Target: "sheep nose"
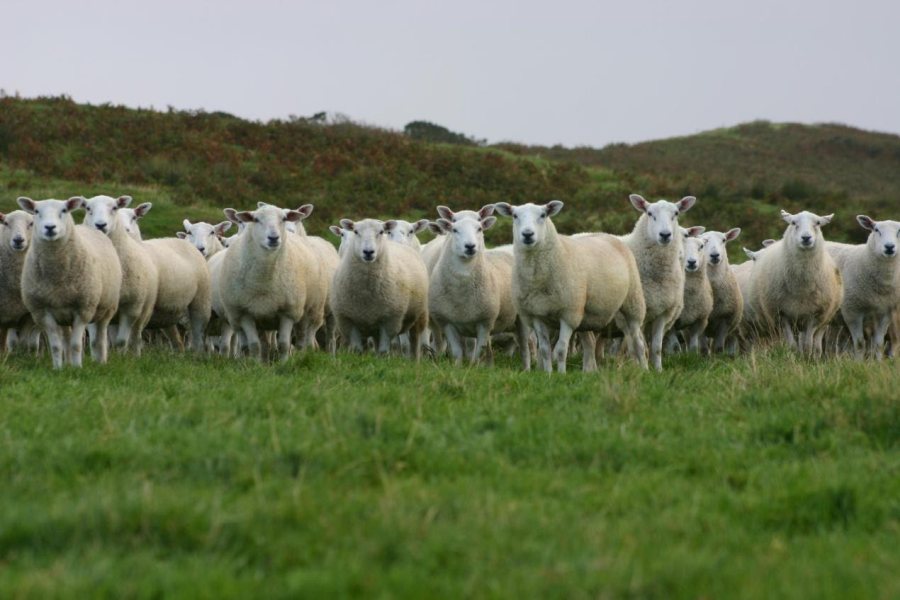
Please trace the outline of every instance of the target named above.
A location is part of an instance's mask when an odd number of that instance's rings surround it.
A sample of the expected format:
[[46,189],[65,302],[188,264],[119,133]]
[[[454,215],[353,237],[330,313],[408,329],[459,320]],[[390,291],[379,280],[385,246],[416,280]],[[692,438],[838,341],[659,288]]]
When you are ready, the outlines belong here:
[[808,234],[805,234],[801,236],[801,238],[803,245],[810,245],[812,240],[812,236]]
[[660,240],[665,243],[669,242],[671,238],[671,232],[660,232],[659,235]]
[[885,244],[885,253],[889,255],[895,254],[894,253],[895,249],[895,245],[893,244]]
[[363,251],[364,259],[368,261],[369,261],[373,260],[375,252],[374,250],[368,250],[364,249]]
[[710,255],[710,258],[713,263],[716,264],[719,262],[720,258],[720,254],[719,253],[715,253]]
[[526,244],[530,244],[533,242],[534,232],[532,231],[524,231],[522,232],[523,240]]
[[696,267],[697,263],[696,259],[689,259],[687,262],[688,267],[692,269],[693,269]]
[[[198,251],[199,251],[203,254],[205,254],[205,246],[200,246],[202,247],[198,247]],[[270,239],[271,241],[271,238]]]
[[51,234],[55,232],[56,226],[57,225],[46,225],[44,226],[46,234]]
[[475,253],[475,248],[476,248],[475,244],[470,243],[466,243],[465,246],[466,253],[471,255]]
[[97,229],[101,231],[106,232],[107,227],[107,223],[103,222],[97,222],[99,223],[95,223],[96,230]]
[[268,238],[269,245],[276,245],[281,237],[278,235],[270,235],[266,237]]

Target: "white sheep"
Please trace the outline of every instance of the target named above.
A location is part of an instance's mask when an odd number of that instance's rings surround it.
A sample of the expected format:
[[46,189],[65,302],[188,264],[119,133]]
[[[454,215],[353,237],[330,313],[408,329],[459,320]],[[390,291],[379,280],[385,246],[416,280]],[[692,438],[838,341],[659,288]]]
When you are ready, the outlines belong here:
[[670,348],[677,345],[677,332],[681,332],[687,342],[688,351],[699,352],[701,336],[706,329],[714,304],[713,289],[707,273],[707,255],[705,251],[706,239],[701,237],[695,237],[686,232],[684,240],[684,268],[686,273],[684,287],[684,301],[683,308],[668,337]]
[[135,239],[139,240],[150,255],[159,274],[159,282],[156,303],[147,329],[164,329],[169,338],[179,349],[183,350],[183,343],[177,327],[181,324],[189,324],[191,333],[191,348],[197,352],[203,352],[205,345],[204,335],[211,315],[211,296],[210,275],[204,258],[193,245],[185,240],[174,238],[162,238],[143,240],[138,221],[150,211],[152,204],[148,202],[140,205],[133,210],[126,208],[118,210],[120,220],[126,225],[126,231]]
[[386,235],[395,225],[394,221],[383,222],[371,219],[354,222],[348,219],[341,219],[341,227],[354,233],[349,238],[334,280],[331,300],[332,310],[342,336],[354,351],[362,351],[365,340],[370,337],[378,339],[378,351],[383,354],[390,351],[391,340],[401,334],[409,332],[411,352],[417,361],[421,355],[422,335],[428,322],[428,274],[419,252],[408,246],[389,242]]
[[142,333],[150,319],[155,305],[158,292],[159,278],[158,270],[146,248],[127,233],[118,216],[118,211],[127,208],[132,199],[129,195],[116,198],[104,195],[99,195],[92,198],[83,200],[82,205],[86,212],[84,225],[91,227],[108,236],[118,256],[122,271],[122,280],[117,312],[114,319],[116,323],[115,345],[125,351],[133,341],[133,349],[136,355],[140,357],[142,346]]
[[429,287],[429,313],[433,322],[444,331],[456,363],[461,364],[464,353],[464,344],[460,336],[477,338],[471,357],[471,363],[478,362],[482,348],[487,347],[489,363],[492,359],[491,334],[516,332],[525,370],[530,369],[530,356],[527,340],[527,331],[517,315],[512,295],[512,274],[514,259],[511,253],[485,250],[483,231],[494,225],[497,217],[490,216],[479,219],[464,216],[454,222],[441,218],[437,222],[448,238],[430,278]]
[[81,207],[83,198],[77,197],[63,201],[54,199],[37,201],[21,196],[18,200],[19,206],[34,217],[34,236],[22,270],[22,297],[36,325],[44,330],[47,335],[54,367],[62,368],[67,351],[70,365],[81,367],[84,332],[88,329],[92,358],[103,364],[107,359],[107,328],[117,309],[123,272],[111,241],[95,229],[75,224],[71,212]]
[[664,336],[680,315],[684,300],[683,236],[675,235],[679,230],[678,217],[689,210],[696,202],[696,197],[686,196],[676,203],[661,200],[651,203],[638,194],[631,194],[630,200],[635,209],[642,213],[631,233],[621,237],[635,257],[640,274],[646,308],[644,327],[650,347],[650,361],[656,370],[662,370],[662,349]]
[[885,337],[892,323],[892,316],[900,307],[900,262],[897,258],[900,241],[900,222],[888,220],[876,222],[866,215],[860,215],[856,217],[861,227],[870,232],[865,244],[854,245],[827,243],[826,248],[840,270],[844,285],[844,294],[841,306],[841,314],[850,332],[857,357],[861,358],[864,354],[867,328],[871,333],[869,351],[872,356],[879,360],[883,357]]
[[594,340],[593,332],[602,331],[613,319],[628,340],[636,361],[646,368],[645,346],[641,328],[645,313],[641,283],[634,257],[625,244],[616,237],[603,234],[574,238],[558,234],[551,218],[563,208],[562,201],[554,200],[544,205],[528,204],[513,206],[506,203],[498,203],[493,206],[498,214],[512,217],[514,246],[513,295],[517,310],[527,329],[536,332],[541,369],[552,371],[551,347],[551,331],[558,330],[559,336],[553,352],[559,372],[565,372],[569,345],[573,333],[577,332],[585,350],[583,367],[588,371],[592,368]]
[[744,303],[737,279],[729,263],[726,244],[737,238],[741,232],[741,228],[733,228],[724,233],[715,231],[705,232],[702,237],[705,243],[706,270],[712,289],[714,301],[707,328],[706,335],[714,339],[713,349],[717,352],[724,352],[727,343],[729,353],[734,354],[737,346],[737,330],[743,317]]
[[176,237],[187,241],[196,247],[199,252],[208,260],[217,253],[223,250],[225,246],[222,241],[225,233],[232,227],[232,221],[223,221],[214,226],[208,223],[202,222],[191,223],[188,219],[184,219],[183,224],[185,231],[176,232]]
[[[439,258],[444,244],[447,240],[444,230],[435,222],[426,222],[427,227],[436,237],[421,247],[422,256],[429,273],[431,273]],[[451,223],[463,218],[473,218],[479,220],[491,216],[494,211],[494,204],[489,204],[482,207],[479,211],[465,210],[455,212],[442,204],[436,207],[439,217],[451,222]]]
[[395,219],[397,225],[392,228],[388,235],[390,240],[407,245],[421,252],[423,246],[418,239],[417,234],[426,229],[429,222],[426,218],[413,222],[403,220]]
[[[319,266],[314,254],[296,235],[288,233],[285,228],[285,221],[300,221],[301,214],[293,210],[284,211],[278,207],[267,205],[254,211],[236,212],[236,218],[247,225],[246,230],[224,254],[218,284],[224,311],[232,329],[241,329],[247,339],[250,353],[258,359],[262,359],[259,331],[277,330],[277,343],[281,360],[287,360],[291,352],[293,330],[297,325],[302,347],[306,347],[311,337],[323,325],[325,316],[325,291],[318,288]],[[222,352],[227,352],[227,345],[223,344]]]
[[[6,214],[0,213],[0,354],[6,349],[13,350],[13,338],[31,327],[32,323],[30,314],[22,299],[21,276],[27,251],[31,241],[33,225],[33,216],[25,211],[17,210]],[[7,330],[13,330],[13,334],[7,339]]]
[[761,326],[773,331],[780,327],[786,341],[792,348],[799,348],[792,329],[796,326],[802,330],[799,346],[800,351],[810,354],[821,354],[821,338],[826,326],[839,310],[843,295],[842,275],[826,249],[821,227],[832,221],[833,215],[819,216],[807,211],[792,215],[782,210],[781,216],[788,224],[781,241],[769,247],[759,255],[752,269],[749,294],[751,310]]

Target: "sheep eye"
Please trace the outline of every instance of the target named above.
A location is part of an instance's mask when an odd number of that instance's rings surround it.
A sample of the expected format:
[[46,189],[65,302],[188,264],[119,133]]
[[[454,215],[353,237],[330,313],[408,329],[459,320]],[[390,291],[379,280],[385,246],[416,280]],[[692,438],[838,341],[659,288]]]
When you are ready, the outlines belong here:
[[480,232],[484,231],[483,230],[482,226],[481,228],[480,226],[477,231]]
[[62,209],[61,212],[61,214],[63,214],[67,213],[67,209]]
[[518,215],[515,215],[514,213],[513,217],[514,219],[518,219]]
[[456,228],[453,228],[452,231],[452,233],[456,233],[458,232]]
[[541,214],[541,219],[546,218],[547,214],[546,212],[545,212]]
[[676,211],[675,213],[675,217],[678,217],[680,213],[678,212],[680,211]]

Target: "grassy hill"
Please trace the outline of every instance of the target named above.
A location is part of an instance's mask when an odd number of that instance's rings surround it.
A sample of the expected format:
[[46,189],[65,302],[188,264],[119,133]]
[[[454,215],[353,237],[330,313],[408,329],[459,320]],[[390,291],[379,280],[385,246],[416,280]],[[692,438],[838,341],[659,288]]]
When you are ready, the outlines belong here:
[[[429,143],[394,132],[348,122],[326,123],[308,118],[254,123],[223,113],[172,110],[164,112],[107,105],[80,105],[64,97],[27,99],[0,97],[0,182],[10,196],[0,200],[0,210],[10,209],[14,195],[59,196],[74,193],[131,193],[138,201],[151,200],[158,204],[144,228],[151,235],[172,234],[183,217],[219,219],[221,207],[249,208],[260,200],[291,206],[311,201],[317,207],[309,228],[319,234],[340,217],[434,217],[433,206],[470,207],[498,201],[525,202],[561,198],[568,206],[556,221],[562,231],[601,229],[624,234],[636,218],[626,199],[635,191],[652,198],[697,195],[700,201],[686,221],[712,228],[744,227],[743,244],[753,246],[766,237],[781,236],[778,208],[839,213],[827,233],[833,239],[861,240],[863,236],[853,217],[860,211],[888,219],[900,194],[900,137],[833,125],[779,125],[757,122],[681,138],[602,148],[551,148],[506,144],[484,147]],[[490,232],[493,243],[509,239],[509,227],[501,226]]]

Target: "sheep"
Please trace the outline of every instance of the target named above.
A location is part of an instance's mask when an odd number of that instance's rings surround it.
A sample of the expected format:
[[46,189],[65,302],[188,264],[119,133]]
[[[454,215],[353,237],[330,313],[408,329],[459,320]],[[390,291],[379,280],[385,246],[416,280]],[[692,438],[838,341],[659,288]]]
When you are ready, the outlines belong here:
[[893,313],[900,308],[900,263],[897,259],[900,234],[900,221],[875,221],[865,215],[858,215],[857,220],[861,227],[870,232],[866,243],[857,245],[827,243],[826,248],[840,270],[844,285],[844,295],[840,310],[851,335],[856,356],[863,358],[867,325],[871,331],[869,353],[878,360],[883,358],[885,337],[891,325]]
[[417,238],[417,234],[426,229],[429,222],[427,219],[421,219],[413,223],[403,220],[395,219],[397,224],[389,233],[389,239],[392,241],[405,244],[421,252],[423,246]]
[[530,370],[530,355],[527,343],[527,333],[517,316],[512,296],[512,273],[514,260],[512,255],[503,251],[497,252],[485,249],[483,232],[495,224],[497,217],[489,216],[481,219],[463,217],[454,222],[441,218],[437,222],[448,237],[435,268],[430,274],[429,291],[429,313],[433,322],[443,329],[456,364],[462,363],[464,348],[459,336],[477,337],[470,359],[473,364],[478,361],[482,348],[487,345],[489,363],[492,359],[490,334],[516,331],[525,369]]
[[334,278],[331,306],[343,339],[348,341],[352,350],[362,352],[365,338],[377,337],[379,353],[385,354],[390,351],[391,339],[403,333],[409,332],[411,352],[416,361],[420,360],[422,336],[428,322],[428,273],[419,252],[408,246],[388,242],[385,234],[396,226],[396,222],[367,219],[356,222],[343,218],[340,223],[342,228],[353,232]]
[[[826,326],[840,309],[843,293],[842,274],[826,249],[821,227],[832,221],[833,215],[821,216],[805,211],[793,215],[782,210],[780,215],[788,224],[781,241],[767,248],[757,259],[752,269],[750,285],[750,299],[751,309],[761,325],[771,330],[780,327],[789,346],[811,355],[821,353],[821,337]],[[798,345],[793,332],[794,325],[803,330]]]
[[[629,340],[635,360],[646,369],[645,347],[641,326],[645,316],[645,307],[640,278],[634,257],[623,242],[614,236],[598,234],[577,239],[558,234],[551,218],[562,210],[564,204],[557,199],[542,205],[530,203],[515,207],[503,202],[494,205],[494,210],[500,215],[512,217],[514,242],[513,297],[519,315],[528,331],[533,330],[537,336],[541,369],[552,371],[550,329],[558,329],[559,337],[553,352],[559,373],[565,372],[569,343],[576,330],[584,347],[594,348],[593,332],[603,330],[613,319]],[[585,351],[583,369],[590,370],[593,366],[593,353]]]
[[[441,254],[443,246],[447,239],[445,232],[440,225],[435,222],[428,222],[427,227],[436,237],[421,247],[422,256],[429,273],[432,272]],[[440,218],[443,218],[452,223],[463,218],[474,218],[479,220],[492,215],[494,211],[494,204],[489,204],[484,206],[478,211],[466,210],[455,212],[443,205],[439,205],[436,209]]]
[[662,348],[664,336],[677,319],[683,307],[684,297],[683,236],[673,234],[679,231],[678,216],[688,210],[697,202],[694,196],[686,196],[676,203],[661,200],[651,203],[638,194],[632,194],[629,198],[635,209],[642,213],[631,233],[621,237],[634,255],[639,269],[646,308],[644,327],[649,339],[651,364],[658,371],[662,371]]
[[189,322],[191,333],[191,349],[202,354],[205,348],[204,337],[211,313],[211,288],[209,271],[204,258],[193,245],[185,240],[174,238],[142,239],[138,221],[150,211],[152,204],[148,202],[137,206],[132,214],[128,208],[119,209],[119,217],[126,225],[126,231],[134,238],[141,242],[143,247],[149,254],[159,274],[158,290],[153,312],[147,328],[165,330],[167,335],[178,348],[183,350],[183,344],[177,326],[185,321]]
[[706,271],[712,289],[714,301],[705,335],[714,339],[713,349],[717,352],[724,352],[727,342],[730,355],[736,353],[737,339],[735,334],[743,316],[744,304],[738,282],[730,266],[725,245],[740,236],[741,228],[733,228],[724,233],[715,231],[705,232],[702,237],[705,243]]
[[706,242],[705,237],[695,237],[685,230],[684,243],[684,263],[685,275],[683,308],[668,337],[670,347],[677,346],[677,336],[675,332],[682,331],[689,350],[693,352],[699,352],[701,335],[706,330],[710,315],[713,311],[714,303],[713,289],[707,273],[707,255],[705,249]]
[[0,213],[0,354],[6,349],[12,350],[12,334],[7,347],[7,330],[20,330],[24,328],[30,328],[31,322],[30,314],[22,298],[21,279],[26,253],[31,242],[33,223],[33,216],[25,211],[17,210],[6,214]]
[[24,262],[22,273],[22,298],[36,325],[44,330],[48,339],[54,368],[63,368],[67,350],[69,364],[79,368],[82,364],[83,337],[87,327],[90,340],[92,357],[101,364],[107,361],[107,327],[117,310],[122,280],[122,270],[112,242],[106,236],[92,228],[74,224],[71,212],[81,207],[83,199],[77,196],[64,201],[52,199],[39,201],[20,196],[17,201],[19,206],[34,217],[35,234]]
[[214,225],[203,222],[191,223],[188,219],[184,219],[183,224],[185,231],[176,233],[176,237],[187,241],[196,247],[199,252],[208,260],[217,253],[223,250],[225,246],[222,241],[225,233],[232,227],[232,221],[224,221]]
[[127,208],[133,199],[129,196],[114,198],[103,194],[92,198],[82,200],[82,207],[87,211],[83,224],[91,227],[108,236],[118,256],[122,271],[122,280],[116,316],[115,346],[125,351],[132,340],[134,353],[140,357],[142,346],[142,333],[150,319],[156,302],[159,284],[159,272],[149,253],[141,243],[135,240],[127,233],[118,216],[118,211]]
[[[289,358],[292,347],[292,335],[295,324],[300,330],[301,347],[305,348],[316,331],[322,326],[325,316],[325,291],[318,288],[319,265],[313,252],[296,235],[286,232],[285,221],[300,221],[303,215],[293,210],[283,211],[275,206],[267,205],[254,211],[236,212],[236,218],[247,225],[246,230],[224,254],[218,285],[224,311],[232,329],[241,329],[246,337],[250,354],[259,360],[262,359],[259,330],[278,330],[277,342],[280,359],[284,361]],[[227,344],[223,343],[222,352],[228,352]]]

